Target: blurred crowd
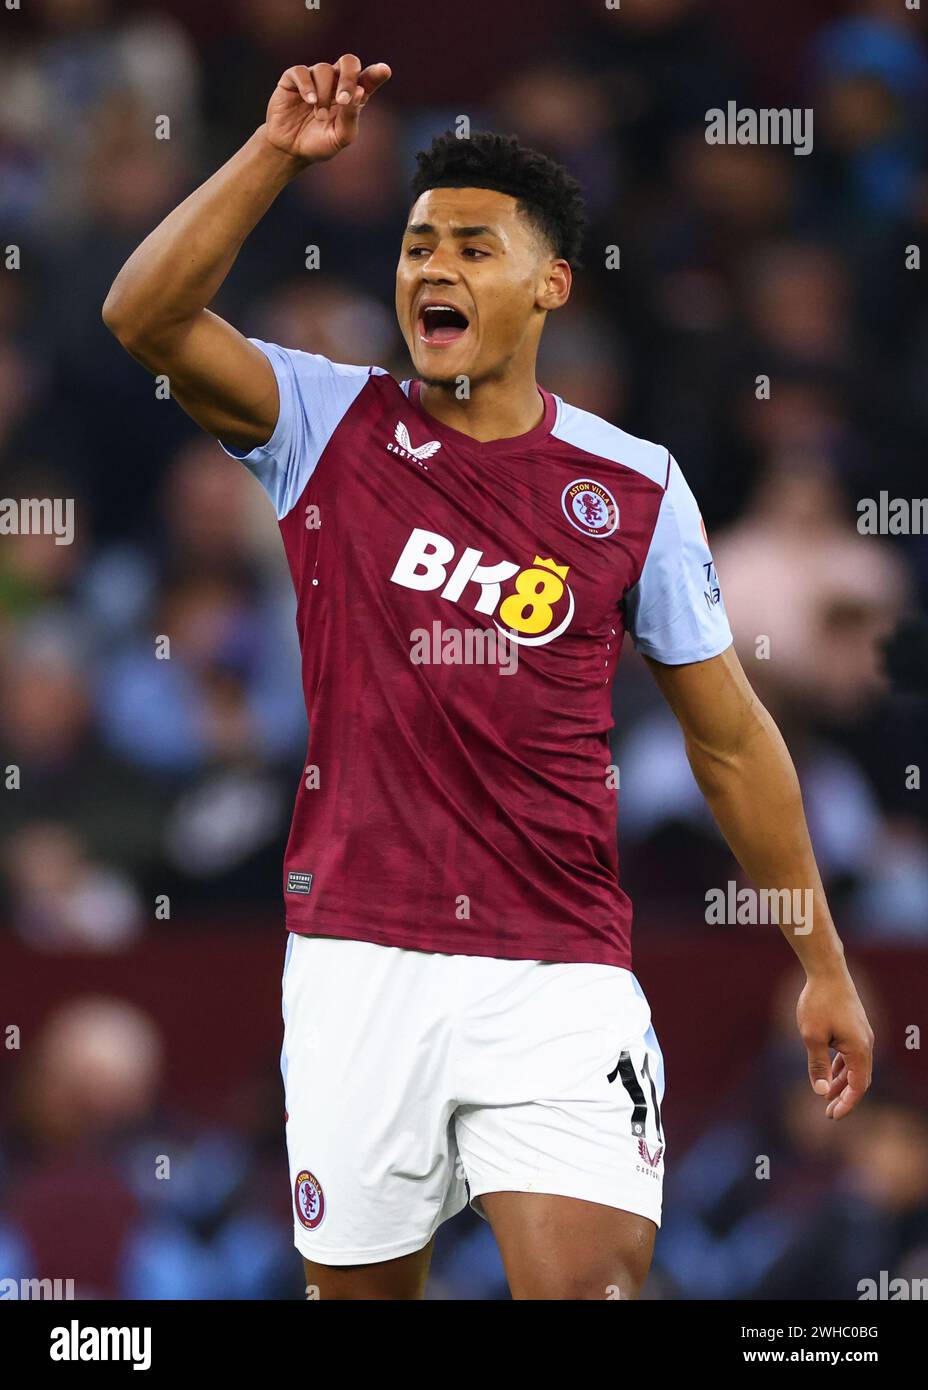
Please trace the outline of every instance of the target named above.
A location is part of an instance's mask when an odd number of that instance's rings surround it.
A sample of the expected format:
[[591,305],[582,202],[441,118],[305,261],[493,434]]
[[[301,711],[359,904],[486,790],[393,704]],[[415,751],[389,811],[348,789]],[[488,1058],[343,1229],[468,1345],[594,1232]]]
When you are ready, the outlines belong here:
[[[862,536],[856,526],[859,499],[922,496],[928,419],[928,292],[909,250],[928,250],[928,48],[917,15],[898,0],[708,0],[538,1],[531,10],[483,2],[431,19],[346,0],[234,0],[227,5],[38,0],[0,20],[0,497],[74,497],[75,540],[0,534],[0,928],[40,952],[127,950],[144,935],[279,907],[280,862],[306,736],[290,586],[273,516],[259,487],[194,426],[105,332],[99,312],[114,274],[148,230],[255,129],[282,68],[352,52],[395,68],[351,149],[290,185],[248,241],[214,307],[248,334],[348,361],[410,372],[392,309],[394,269],[414,152],[465,113],[474,127],[511,131],[564,162],[589,190],[590,235],[570,306],[547,323],[538,377],[564,399],[672,448],[702,506],[741,660],[794,752],[821,872],[847,939],[928,945],[928,819],[915,769],[928,749],[928,700],[890,684],[881,645],[902,617],[928,609],[928,536]],[[0,1270],[26,1267],[63,1226],[54,1219],[57,1155],[86,1155],[85,1189],[122,1230],[123,1265],[85,1273],[96,1292],[255,1297],[296,1292],[286,1213],[261,1203],[263,1165],[279,1165],[276,1104],[252,1095],[239,1125],[208,1133],[158,1109],[159,1039],[152,1022],[120,1001],[79,1001],[50,1021],[0,1132],[0,1190],[23,1218],[0,1226]],[[826,1153],[802,1128],[808,1093],[793,1095],[775,1026],[755,1083],[771,1089],[758,1113],[731,1097],[731,1127],[709,1131],[672,1176],[655,1296],[773,1296],[803,1277],[807,1297],[843,1296],[858,1246],[826,1219],[841,1191],[886,1258],[927,1258],[928,1190],[894,1170],[928,1169],[926,1120],[896,1095],[881,1098],[881,1122]],[[625,650],[615,694],[623,873],[642,931],[702,926],[705,888],[739,875],[689,775],[678,730],[630,648]],[[727,104],[813,108],[815,151],[705,143],[705,112]],[[434,1296],[500,1297],[503,1277],[483,1223],[466,1217],[440,1245]],[[807,1213],[791,1205],[789,1181],[759,1203],[738,1162],[776,1144],[818,1196]],[[153,1143],[189,1153],[188,1185],[152,1182],[133,1157]],[[320,270],[305,269],[307,246],[319,247]]]
[[[208,1124],[166,1100],[163,1085],[163,1038],[150,1016],[126,1001],[102,995],[82,995],[52,1013],[11,1077],[0,1136],[0,1280],[71,1279],[75,1298],[267,1299],[304,1297],[301,1263],[291,1244],[292,1219],[286,1171],[279,1078],[268,1066],[226,1091],[221,1118]],[[664,1195],[664,1218],[644,1296],[651,1299],[857,1299],[870,1279],[928,1280],[928,1111],[902,1084],[878,1085],[854,1123],[829,1124],[805,1077],[805,1054],[795,1030],[794,1007],[802,979],[791,970],[771,1000],[770,1018],[755,1021],[767,1038],[738,1085],[726,1085],[723,1068],[705,1083],[706,1125],[692,1144],[672,1149]],[[488,1225],[468,1208],[438,1232],[427,1297],[431,1299],[505,1299],[508,1295],[502,1263]],[[887,1003],[858,969],[857,982],[878,1038],[891,1026]]]

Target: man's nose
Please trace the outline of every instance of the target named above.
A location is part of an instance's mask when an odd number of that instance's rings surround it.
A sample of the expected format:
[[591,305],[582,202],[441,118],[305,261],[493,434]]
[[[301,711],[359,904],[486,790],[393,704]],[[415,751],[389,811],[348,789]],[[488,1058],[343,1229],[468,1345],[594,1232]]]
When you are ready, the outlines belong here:
[[422,279],[428,283],[449,282],[457,279],[457,272],[451,255],[444,248],[436,247],[422,266]]

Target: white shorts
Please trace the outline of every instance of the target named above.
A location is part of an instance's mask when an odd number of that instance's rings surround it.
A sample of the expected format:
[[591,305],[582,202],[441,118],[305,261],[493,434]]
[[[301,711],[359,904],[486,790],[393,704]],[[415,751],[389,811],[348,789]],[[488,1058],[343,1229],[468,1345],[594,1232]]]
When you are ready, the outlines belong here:
[[357,941],[289,934],[283,978],[284,1043],[281,1055],[296,1249],[309,1259],[331,1265],[375,1263],[425,1247],[438,1226],[470,1202],[481,1216],[480,1195],[496,1191],[542,1192],[584,1199],[660,1220],[665,1142],[660,1109],[664,1088],[663,1061],[644,995],[631,972],[614,966],[430,953]]

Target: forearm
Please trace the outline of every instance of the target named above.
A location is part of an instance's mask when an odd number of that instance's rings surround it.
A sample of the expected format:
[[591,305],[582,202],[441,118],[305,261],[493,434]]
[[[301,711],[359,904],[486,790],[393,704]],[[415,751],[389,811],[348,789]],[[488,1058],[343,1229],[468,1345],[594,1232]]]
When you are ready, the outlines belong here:
[[223,167],[171,212],[139,246],[120,271],[108,295],[103,312],[106,323],[123,343],[139,344],[181,330],[210,303],[229,272],[244,241],[284,187],[307,164],[268,143],[263,125]]
[[802,922],[778,920],[782,932],[809,974],[830,970],[843,963],[843,948],[833,924],[808,833],[797,775],[784,741],[768,712],[756,700],[736,747],[721,755],[691,739],[686,746],[693,773],[723,834],[739,863],[759,889],[786,890],[794,901],[811,904],[811,914],[802,913]]
[[797,1005],[797,1022],[808,1053],[810,1080],[816,1092],[827,1099],[826,1115],[838,1119],[852,1110],[870,1084],[873,1035],[844,960],[844,952],[829,912],[808,833],[795,769],[780,733],[751,688],[732,644],[718,656],[699,662],[670,665],[645,658],[684,732],[690,765],[717,822],[738,861],[761,891],[785,895],[791,907],[799,891],[803,923],[797,927],[795,911],[775,915],[782,931],[805,968],[808,978]]

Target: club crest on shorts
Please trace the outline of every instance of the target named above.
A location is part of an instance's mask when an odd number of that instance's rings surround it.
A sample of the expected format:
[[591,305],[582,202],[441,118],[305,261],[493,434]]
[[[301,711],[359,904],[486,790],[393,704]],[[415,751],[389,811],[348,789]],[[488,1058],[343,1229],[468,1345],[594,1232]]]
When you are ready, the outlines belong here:
[[619,509],[610,491],[601,484],[589,478],[573,480],[563,491],[561,500],[562,510],[572,525],[584,534],[600,538],[608,537],[617,529],[619,522]]
[[305,1229],[314,1230],[321,1224],[325,1214],[325,1198],[321,1184],[310,1170],[302,1170],[296,1177],[294,1189],[294,1200],[297,1217]]
[[663,1152],[663,1145],[659,1145],[652,1155],[645,1140],[639,1139],[638,1144],[638,1148],[640,1156],[652,1168],[656,1167],[660,1160]]

